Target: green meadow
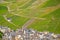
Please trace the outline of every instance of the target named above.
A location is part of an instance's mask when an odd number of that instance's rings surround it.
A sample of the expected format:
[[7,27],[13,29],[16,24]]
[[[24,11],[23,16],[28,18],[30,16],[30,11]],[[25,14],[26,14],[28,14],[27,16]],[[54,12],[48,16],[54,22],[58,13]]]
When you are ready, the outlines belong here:
[[[35,18],[35,20],[32,24],[27,27],[29,30],[30,28],[38,31],[47,31],[56,33],[60,33],[60,0],[5,0],[4,2],[0,3],[0,24],[1,26],[5,26],[10,28],[14,30],[19,29],[17,28],[22,28],[22,27],[26,22],[32,18]],[[11,19],[10,23],[8,20],[5,19],[9,18]],[[5,14],[5,18],[4,16]],[[42,19],[41,20],[41,18],[42,18]]]

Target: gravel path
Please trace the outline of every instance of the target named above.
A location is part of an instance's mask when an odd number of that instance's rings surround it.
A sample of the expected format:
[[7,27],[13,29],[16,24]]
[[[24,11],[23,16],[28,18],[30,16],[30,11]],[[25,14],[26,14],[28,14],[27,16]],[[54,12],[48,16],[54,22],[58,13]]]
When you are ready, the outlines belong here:
[[19,26],[17,25],[16,25],[10,21],[8,21],[5,15],[3,15],[4,19],[8,22],[14,25],[15,26]]
[[36,20],[33,18],[29,20],[22,26],[22,29],[25,29],[26,28]]

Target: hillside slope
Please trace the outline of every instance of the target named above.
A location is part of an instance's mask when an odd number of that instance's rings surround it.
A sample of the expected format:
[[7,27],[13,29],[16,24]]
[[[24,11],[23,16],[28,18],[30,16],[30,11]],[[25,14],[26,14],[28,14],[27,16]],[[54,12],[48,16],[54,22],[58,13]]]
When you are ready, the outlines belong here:
[[[48,31],[56,33],[60,33],[60,0],[7,0],[0,2],[1,7],[0,5],[0,25],[5,26],[11,27],[10,28],[15,30],[19,28],[23,28],[22,27],[26,22],[32,18],[34,18],[35,19],[33,23],[32,21],[32,24],[29,25],[28,23],[29,26],[26,28],[31,28],[35,30],[42,31]],[[12,19],[9,21],[5,19],[7,19]],[[7,10],[7,8],[8,8],[8,9]]]

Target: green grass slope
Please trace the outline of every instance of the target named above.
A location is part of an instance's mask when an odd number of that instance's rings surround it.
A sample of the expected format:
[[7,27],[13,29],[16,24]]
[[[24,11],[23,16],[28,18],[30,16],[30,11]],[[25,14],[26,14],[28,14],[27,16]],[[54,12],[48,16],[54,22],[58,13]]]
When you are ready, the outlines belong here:
[[0,5],[0,15],[3,15],[7,13],[8,11],[7,7],[5,6]]
[[[30,28],[31,28],[35,30],[42,31],[48,31],[56,33],[60,33],[59,29],[60,31],[60,0],[19,0],[15,1],[17,0],[12,0],[13,1],[15,2],[11,2],[11,0],[6,0],[4,1],[6,2],[0,3],[0,5],[3,5],[1,6],[0,7],[0,25],[7,26],[11,28],[12,29],[17,29],[22,27],[25,22],[26,22],[31,18],[36,18],[36,19],[32,24],[27,27]],[[6,18],[11,18],[12,19],[11,22],[9,22],[2,16],[5,15],[6,15]],[[6,11],[9,10],[5,7],[8,7],[10,11]],[[42,18],[45,20],[40,19]]]
[[33,28],[34,30],[43,31],[48,31],[56,33],[60,33],[59,29],[60,31],[60,9],[58,9],[49,14],[44,16],[45,17],[41,17],[46,19],[44,20],[37,20],[28,27],[29,28]]

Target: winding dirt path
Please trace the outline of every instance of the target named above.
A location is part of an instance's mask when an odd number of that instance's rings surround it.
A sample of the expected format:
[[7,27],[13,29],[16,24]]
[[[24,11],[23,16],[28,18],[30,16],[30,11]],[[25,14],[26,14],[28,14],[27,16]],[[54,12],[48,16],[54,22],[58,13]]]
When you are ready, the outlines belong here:
[[[54,11],[59,8],[60,8],[60,5],[55,5],[57,6],[49,7],[43,10],[45,14],[41,15],[43,16],[48,14],[53,11]],[[30,25],[36,20],[34,19],[44,19],[45,21],[45,18],[40,18],[34,17],[30,17],[28,18],[32,18],[26,22],[22,27],[22,29],[24,29],[28,27]],[[17,14],[11,13],[11,14],[19,16],[26,17],[27,18],[29,16],[25,16]],[[18,26],[13,23],[8,21],[4,15],[5,20],[6,20],[10,23],[16,26]],[[11,12],[10,8],[8,6],[8,11]],[[33,9],[34,5],[31,6]],[[45,2],[47,1],[43,1],[43,3]],[[40,6],[42,4],[41,2]],[[29,5],[28,9],[30,7]],[[19,10],[18,8],[17,10]],[[36,6],[37,5],[35,5],[35,6]]]
[[15,24],[10,21],[7,20],[6,15],[3,15],[4,19],[8,22],[15,26],[19,26]]
[[33,18],[29,20],[22,26],[22,29],[25,29],[26,28],[36,20]]
[[[26,28],[36,20],[33,18],[31,18],[31,19],[27,21],[23,26],[22,24],[22,29],[25,29]],[[10,23],[15,26],[19,26],[17,25],[16,25],[10,21],[7,20],[6,15],[3,15],[4,19]]]

